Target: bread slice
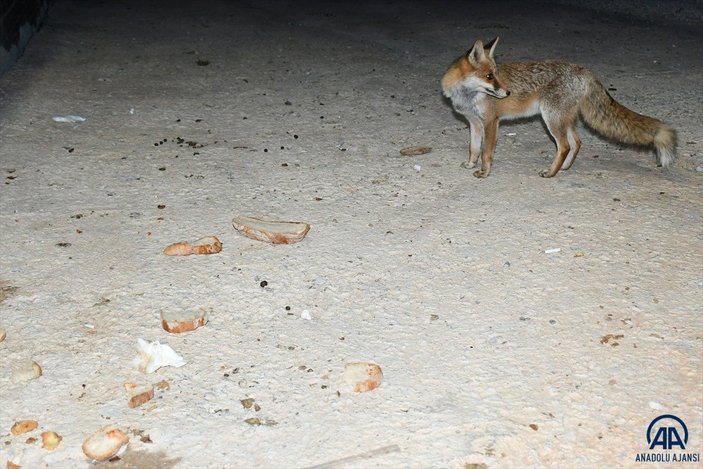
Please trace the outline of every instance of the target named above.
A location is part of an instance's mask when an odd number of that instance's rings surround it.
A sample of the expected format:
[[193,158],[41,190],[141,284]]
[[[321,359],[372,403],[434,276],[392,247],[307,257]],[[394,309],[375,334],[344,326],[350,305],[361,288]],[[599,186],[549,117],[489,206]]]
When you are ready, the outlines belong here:
[[43,371],[40,365],[33,361],[21,364],[14,372],[11,379],[14,384],[21,382],[27,381],[38,378],[42,375]]
[[383,379],[383,375],[381,367],[377,364],[365,362],[353,362],[345,365],[344,378],[347,383],[352,387],[354,392],[366,392],[377,388],[381,383]]
[[246,236],[253,239],[269,242],[275,244],[291,244],[301,241],[306,235],[310,228],[309,224],[302,222],[280,221],[267,221],[251,217],[242,216],[235,218],[232,221],[234,228]]
[[46,431],[41,433],[42,441],[42,448],[52,452],[59,445],[63,438],[60,435],[53,431]]
[[208,320],[207,317],[208,310],[201,307],[199,311],[189,311],[177,310],[161,311],[162,326],[165,331],[175,334],[194,330],[206,324]]
[[11,429],[11,433],[15,436],[33,431],[38,427],[38,422],[34,420],[21,420],[14,423]]
[[94,461],[104,461],[120,455],[126,451],[129,441],[129,437],[123,432],[114,426],[107,426],[89,436],[82,444],[82,450],[87,457]]
[[410,146],[412,147],[407,147],[400,150],[400,154],[404,156],[414,156],[426,154],[432,151],[432,147],[422,146]]
[[133,383],[125,383],[125,388],[128,393],[128,406],[131,408],[135,408],[153,399],[154,395],[154,387],[151,385],[140,385]]
[[222,244],[218,238],[214,236],[207,236],[192,242],[184,241],[172,244],[166,247],[163,252],[168,256],[187,256],[193,254],[212,254],[219,253],[222,249]]

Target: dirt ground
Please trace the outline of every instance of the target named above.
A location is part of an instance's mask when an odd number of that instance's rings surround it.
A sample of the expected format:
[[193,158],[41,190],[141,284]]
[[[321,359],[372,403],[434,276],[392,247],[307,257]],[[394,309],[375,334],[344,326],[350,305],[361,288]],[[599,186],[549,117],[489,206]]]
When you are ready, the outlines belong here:
[[[17,66],[0,78],[0,326],[8,335],[0,345],[0,466],[65,468],[89,466],[80,444],[90,433],[112,423],[130,435],[128,451],[103,467],[349,468],[642,467],[635,456],[648,451],[646,428],[657,415],[673,413],[688,424],[687,453],[703,453],[703,237],[701,179],[703,172],[703,33],[699,30],[637,22],[573,8],[494,2],[478,7],[462,1],[437,4],[373,2],[161,2],[59,1]],[[498,61],[560,57],[592,68],[620,103],[667,122],[679,131],[678,159],[670,170],[657,169],[654,155],[601,139],[581,127],[583,146],[573,169],[547,180],[537,175],[551,160],[555,148],[539,119],[503,125],[490,178],[479,180],[460,166],[467,153],[468,129],[440,95],[439,80],[449,63],[478,37],[488,40],[499,34]],[[230,221],[237,215],[308,222],[313,226],[304,241],[288,246],[251,241],[234,230]],[[169,344],[187,363],[143,375],[133,367],[138,338]],[[385,380],[377,390],[355,394],[343,378],[344,365],[367,360],[381,365]],[[209,324],[195,331],[173,336],[160,328],[160,311],[209,309]],[[174,258],[161,254],[167,244],[208,235],[217,235],[225,246],[220,254]],[[137,408],[128,408],[124,383],[155,384],[155,399]],[[33,360],[44,369],[41,378],[18,382],[15,370]],[[43,431],[55,431],[64,438],[54,451],[41,448]],[[426,155],[401,157],[399,149],[416,144],[433,147]],[[36,419],[38,429],[13,436],[14,422]],[[83,123],[59,123],[53,116],[84,116]]]

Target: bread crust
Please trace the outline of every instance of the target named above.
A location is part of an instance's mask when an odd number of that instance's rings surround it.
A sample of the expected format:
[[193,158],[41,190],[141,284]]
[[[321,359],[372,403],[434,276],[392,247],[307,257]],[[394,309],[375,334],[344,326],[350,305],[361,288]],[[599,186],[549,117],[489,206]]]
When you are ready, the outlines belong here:
[[232,220],[235,229],[244,235],[250,238],[275,244],[292,244],[301,241],[307,234],[310,228],[309,224],[303,222],[287,221],[268,221],[251,217],[240,216]]

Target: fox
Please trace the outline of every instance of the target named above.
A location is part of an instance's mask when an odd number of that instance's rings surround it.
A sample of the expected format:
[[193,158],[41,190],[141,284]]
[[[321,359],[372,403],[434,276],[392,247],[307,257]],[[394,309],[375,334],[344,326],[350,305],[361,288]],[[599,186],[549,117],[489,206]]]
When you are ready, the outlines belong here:
[[442,93],[450,100],[454,110],[467,118],[470,130],[469,158],[460,165],[465,168],[474,168],[480,154],[482,167],[472,174],[479,179],[489,177],[498,135],[498,127],[501,120],[541,116],[556,144],[556,155],[548,168],[539,172],[540,176],[547,178],[553,177],[562,169],[567,170],[572,166],[581,147],[581,141],[574,128],[580,115],[587,126],[604,137],[626,144],[655,149],[660,165],[669,168],[676,156],[676,131],[655,118],[636,113],[616,101],[592,72],[582,66],[558,60],[514,62],[495,64],[494,55],[499,38],[497,37],[485,46],[479,38],[468,52],[455,59],[441,79]]

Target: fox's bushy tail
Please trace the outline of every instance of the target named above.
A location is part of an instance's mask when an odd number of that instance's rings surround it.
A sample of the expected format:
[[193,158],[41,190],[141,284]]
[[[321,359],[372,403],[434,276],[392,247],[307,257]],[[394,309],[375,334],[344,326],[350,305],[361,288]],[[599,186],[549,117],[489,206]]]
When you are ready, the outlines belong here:
[[665,167],[672,165],[676,155],[676,131],[657,119],[634,112],[617,102],[597,79],[593,78],[588,85],[587,93],[580,107],[581,114],[586,124],[604,136],[623,143],[640,146],[654,147],[661,165]]

